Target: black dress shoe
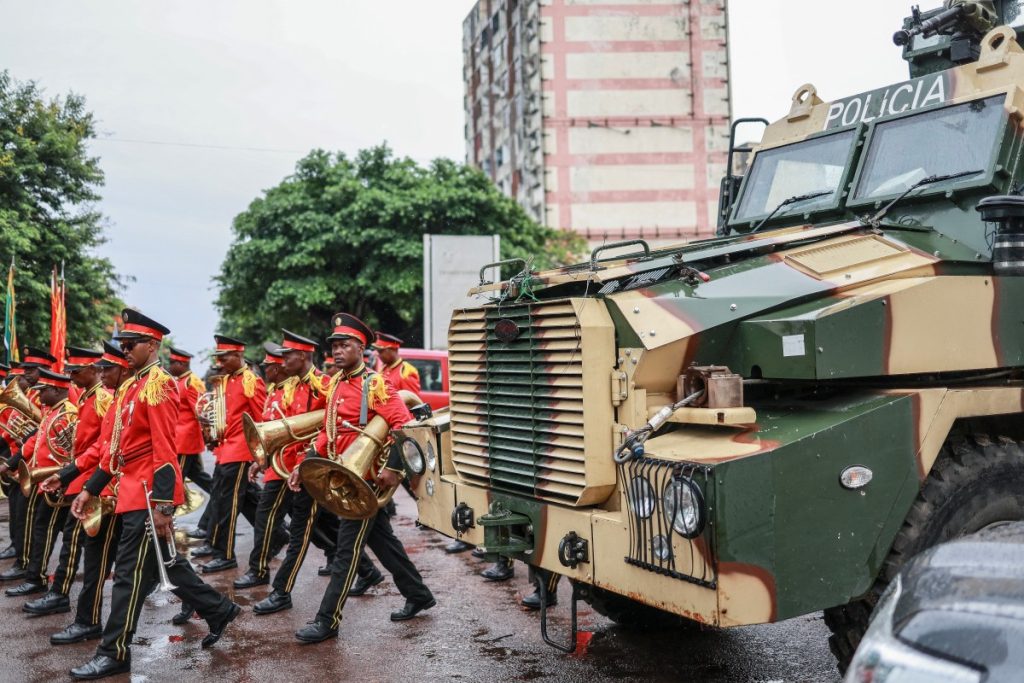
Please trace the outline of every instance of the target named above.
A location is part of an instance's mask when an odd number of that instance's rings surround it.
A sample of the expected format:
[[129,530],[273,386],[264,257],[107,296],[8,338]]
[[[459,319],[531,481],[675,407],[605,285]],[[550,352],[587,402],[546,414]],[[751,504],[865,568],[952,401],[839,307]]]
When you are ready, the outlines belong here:
[[43,615],[70,612],[70,601],[68,596],[51,590],[40,598],[27,602],[22,607],[22,611],[38,615]]
[[[538,590],[533,593],[523,598],[521,602],[522,606],[532,610],[539,610],[541,605],[540,594]],[[557,595],[554,593],[550,593],[547,598],[547,607],[552,607],[557,605]]]
[[231,603],[231,607],[227,615],[215,624],[210,624],[210,633],[201,640],[201,648],[205,649],[213,646],[220,638],[225,628],[229,624],[238,616],[241,611],[241,607],[235,603]]
[[476,547],[472,550],[471,554],[474,558],[482,560],[487,558],[484,550],[478,547]]
[[508,580],[514,577],[514,567],[511,562],[500,560],[490,567],[481,572],[481,576],[487,580],[496,582]]
[[444,547],[444,552],[448,554],[456,554],[470,550],[473,546],[460,540],[454,540]]
[[238,564],[236,559],[217,558],[211,561],[201,567],[203,573],[206,574],[218,572],[237,568]]
[[273,538],[268,550],[268,560],[275,558],[288,543],[290,539],[290,535],[287,531],[282,530]]
[[195,558],[208,557],[213,556],[215,552],[214,548],[208,544],[205,544],[196,548],[191,551],[190,555]]
[[432,597],[425,602],[419,603],[409,600],[407,600],[405,605],[401,610],[391,613],[390,619],[395,622],[408,620],[413,618],[420,612],[436,605],[436,600]]
[[70,670],[70,675],[77,680],[88,680],[99,679],[121,673],[130,672],[130,660],[120,661],[101,655],[96,655],[89,662],[82,666]]
[[0,581],[8,581],[24,579],[27,575],[25,569],[18,564],[15,565],[0,573]]
[[10,545],[2,551],[0,551],[0,560],[13,559],[17,554],[15,549],[13,545]]
[[349,590],[348,596],[363,596],[369,588],[379,584],[385,579],[381,572],[377,571],[368,577],[358,577]]
[[201,539],[205,539],[209,536],[207,530],[198,527],[190,531],[186,532],[186,535],[190,538]]
[[44,584],[28,581],[26,581],[15,587],[4,590],[6,595],[12,597],[16,597],[28,595],[45,592],[47,588]]
[[338,633],[338,629],[332,629],[318,621],[309,622],[305,627],[295,632],[296,639],[306,644],[318,643],[331,638],[337,637]]
[[269,576],[260,577],[250,570],[232,582],[235,589],[246,589],[258,586],[269,584]]
[[171,619],[171,623],[178,626],[186,624],[192,617],[195,612],[193,607],[189,604],[183,601],[180,611]]
[[253,610],[256,615],[263,615],[270,614],[287,609],[292,608],[292,602],[290,594],[274,590],[265,598],[254,605]]
[[331,564],[329,561],[328,564],[318,568],[317,572],[318,576],[330,576],[332,572],[331,568]]
[[101,637],[102,633],[102,624],[86,625],[75,622],[66,627],[61,631],[50,636],[50,641],[52,645],[72,644]]

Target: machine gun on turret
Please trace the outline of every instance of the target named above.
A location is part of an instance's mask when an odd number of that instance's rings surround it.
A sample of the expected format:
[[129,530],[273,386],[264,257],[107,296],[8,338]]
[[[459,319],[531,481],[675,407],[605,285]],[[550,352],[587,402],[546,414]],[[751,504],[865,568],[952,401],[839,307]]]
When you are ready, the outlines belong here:
[[918,5],[912,8],[912,15],[904,22],[904,27],[893,35],[894,44],[901,47],[912,47],[916,36],[927,39],[937,36],[949,36],[949,59],[956,65],[976,60],[980,52],[980,40],[986,33],[1001,22],[1003,3],[996,7],[997,0],[946,0],[942,9],[926,13],[922,13]]

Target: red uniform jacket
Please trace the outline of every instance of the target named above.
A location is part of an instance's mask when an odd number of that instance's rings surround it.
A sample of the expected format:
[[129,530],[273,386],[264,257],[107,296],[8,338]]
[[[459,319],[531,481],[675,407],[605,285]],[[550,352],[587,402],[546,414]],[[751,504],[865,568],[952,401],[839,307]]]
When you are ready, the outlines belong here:
[[191,371],[187,371],[176,379],[180,399],[175,436],[176,448],[178,453],[188,455],[199,454],[206,450],[201,427],[195,412],[195,408],[199,398],[206,390],[205,385],[201,379]]
[[253,459],[245,440],[242,425],[242,414],[248,414],[257,420],[262,416],[266,397],[266,389],[264,381],[247,368],[247,366],[227,377],[225,391],[226,415],[226,428],[222,440],[213,450],[217,464],[224,464],[238,462],[251,462]]
[[405,390],[411,391],[418,396],[421,390],[421,384],[418,370],[411,364],[399,358],[395,363],[381,370],[381,374],[389,381],[396,391]]
[[[323,428],[315,440],[314,451],[323,458],[328,456],[328,433],[334,433],[334,457],[340,456],[344,451],[358,436],[358,432],[344,427],[342,423],[347,422],[358,426],[362,396],[362,386],[367,373],[365,367],[361,365],[351,373],[338,373],[333,379],[326,401],[327,411]],[[369,382],[367,422],[377,414],[384,418],[391,429],[397,429],[411,420],[412,416],[397,392],[381,374],[371,374]],[[387,468],[403,472],[401,463],[388,461]],[[375,478],[377,471],[367,472],[367,480]],[[335,425],[329,424],[333,417]]]
[[[100,438],[102,422],[112,402],[112,396],[108,389],[98,384],[80,394],[78,405],[78,421],[76,429],[73,452],[76,458],[90,449]],[[86,473],[82,473],[67,486],[65,496],[72,496],[80,493],[87,479],[91,475],[91,471]]]
[[146,499],[142,481],[153,492],[152,503],[172,503],[178,506],[185,500],[175,444],[175,432],[179,402],[176,383],[167,372],[154,363],[137,373],[119,391],[112,408],[114,419],[109,446],[100,456],[99,467],[85,484],[85,491],[98,496],[113,477],[118,477],[116,514],[147,509]]
[[[115,413],[112,409],[117,397],[130,386],[131,380],[124,382],[114,395],[109,406],[102,417],[99,436],[86,448],[79,453],[76,449],[75,461],[61,470],[59,474],[62,484],[67,487],[80,476],[87,482],[98,468],[101,457],[109,457],[109,445],[115,421]],[[101,495],[108,496],[116,495],[115,487],[117,480],[113,479]],[[80,488],[84,488],[84,483]]]
[[[290,417],[325,408],[326,397],[330,384],[330,378],[312,367],[303,377],[292,377],[282,383],[282,398],[281,405],[285,415]],[[283,465],[290,471],[294,470],[301,458],[302,452],[308,447],[304,444],[298,443],[287,447],[282,456]],[[272,469],[265,474],[265,481],[272,481],[281,479]]]

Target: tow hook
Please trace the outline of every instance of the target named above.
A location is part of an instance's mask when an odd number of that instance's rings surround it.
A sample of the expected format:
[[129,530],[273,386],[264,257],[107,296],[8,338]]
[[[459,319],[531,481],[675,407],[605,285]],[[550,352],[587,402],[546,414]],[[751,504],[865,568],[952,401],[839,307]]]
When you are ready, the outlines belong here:
[[499,501],[493,501],[490,506],[488,513],[479,517],[477,522],[484,530],[484,541],[480,548],[489,556],[512,556],[532,553],[534,549],[533,527],[531,519],[526,515],[509,510]]
[[470,528],[474,526],[474,511],[464,502],[460,502],[453,510],[451,517],[451,524],[454,530],[461,534],[466,532]]
[[577,535],[575,531],[571,531],[559,542],[558,553],[558,557],[559,561],[563,566],[574,569],[577,567],[580,562],[589,562],[589,543],[587,539],[581,538]]

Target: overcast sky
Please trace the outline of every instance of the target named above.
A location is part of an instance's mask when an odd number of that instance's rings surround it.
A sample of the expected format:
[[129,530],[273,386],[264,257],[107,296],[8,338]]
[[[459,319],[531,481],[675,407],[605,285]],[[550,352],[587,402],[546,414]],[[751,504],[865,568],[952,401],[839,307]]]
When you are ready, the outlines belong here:
[[[92,146],[107,177],[100,209],[109,218],[108,243],[101,250],[122,274],[135,278],[122,293],[125,301],[168,325],[180,345],[194,352],[210,347],[217,322],[213,281],[229,243],[231,219],[259,195],[291,172],[297,159],[314,147],[349,152],[387,140],[396,152],[424,162],[439,155],[463,160],[461,24],[473,0],[178,0],[174,2],[51,0],[0,0],[0,66],[19,80],[37,80],[51,96],[72,90],[85,96],[99,123],[100,138]],[[813,82],[824,99],[833,99],[906,78],[906,67],[889,38],[911,6],[896,0],[861,0],[855,4],[813,0],[729,0],[734,115],[776,118],[787,113],[791,94],[804,82]]]

